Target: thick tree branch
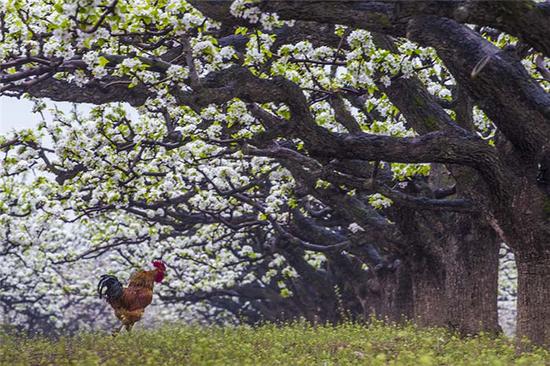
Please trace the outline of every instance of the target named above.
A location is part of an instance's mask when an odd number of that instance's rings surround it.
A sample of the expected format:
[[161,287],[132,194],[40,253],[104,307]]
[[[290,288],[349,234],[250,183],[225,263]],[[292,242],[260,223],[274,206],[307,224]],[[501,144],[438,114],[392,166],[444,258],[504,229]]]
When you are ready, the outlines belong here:
[[428,46],[433,46],[457,80],[460,86],[464,87],[491,119],[522,154],[532,157],[536,156],[550,139],[550,96],[535,82],[530,77],[520,61],[485,40],[472,30],[451,20],[434,17],[413,18],[408,29],[408,36]]
[[[406,36],[408,22],[412,17],[429,15],[453,19],[461,23],[485,25],[500,29],[522,39],[536,49],[550,56],[550,1],[539,3],[532,1],[411,1],[404,2],[390,1],[304,1],[275,1],[265,0],[260,3],[261,10],[277,13],[282,19],[311,21],[320,23],[341,24],[395,36]],[[191,0],[192,4],[206,15],[230,25],[242,24],[244,20],[234,18],[229,11],[230,1],[211,1]]]

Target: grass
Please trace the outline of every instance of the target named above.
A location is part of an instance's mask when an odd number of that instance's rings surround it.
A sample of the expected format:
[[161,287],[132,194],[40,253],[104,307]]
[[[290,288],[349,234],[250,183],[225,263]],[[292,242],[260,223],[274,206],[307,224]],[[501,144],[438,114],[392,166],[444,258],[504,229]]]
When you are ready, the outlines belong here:
[[10,337],[0,334],[0,365],[111,365],[115,366],[138,365],[457,365],[550,365],[550,352],[542,349],[536,349],[528,353],[516,354],[513,342],[505,338],[493,338],[483,335],[465,339],[441,329],[420,329],[413,326],[391,326],[375,323],[368,326],[349,323],[336,326],[312,326],[301,323],[282,326],[264,325],[257,327],[207,327],[176,325],[167,325],[154,330],[139,330],[114,338],[105,333],[89,333],[52,340],[41,338]]

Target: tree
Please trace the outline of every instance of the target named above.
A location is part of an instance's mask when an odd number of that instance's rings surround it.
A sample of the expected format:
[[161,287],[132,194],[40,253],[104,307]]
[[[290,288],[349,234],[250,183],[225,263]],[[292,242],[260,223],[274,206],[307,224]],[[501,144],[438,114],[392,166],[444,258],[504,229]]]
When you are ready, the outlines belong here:
[[[199,298],[215,298],[222,308],[244,310],[248,304],[231,302],[230,296],[257,299],[256,312],[267,314],[266,301],[287,312],[289,306],[310,318],[331,314],[337,305],[327,282],[346,290],[347,308],[381,315],[414,317],[428,325],[451,325],[466,333],[496,329],[496,274],[499,240],[511,246],[518,260],[519,334],[541,344],[550,343],[550,326],[544,301],[550,293],[547,234],[548,128],[550,102],[547,63],[549,2],[394,2],[372,1],[335,2],[249,1],[163,1],[131,3],[116,0],[111,2],[68,1],[52,4],[40,1],[12,1],[2,8],[1,92],[6,95],[98,104],[90,116],[59,117],[52,126],[45,125],[40,133],[52,136],[55,150],[41,143],[40,137],[27,132],[3,140],[6,177],[34,168],[54,173],[57,182],[41,182],[48,190],[44,200],[69,212],[57,214],[64,220],[101,218],[105,228],[125,222],[151,225],[146,240],[168,240],[200,234],[196,244],[208,253],[229,246],[224,263],[244,258],[235,292],[208,291]],[[300,277],[286,280],[269,270],[270,261],[278,254]],[[139,121],[130,121],[123,107],[106,103],[124,102],[139,109]],[[323,253],[324,265],[312,267],[311,251]],[[121,240],[116,229],[97,240]],[[254,290],[244,281],[247,273],[256,273]],[[28,154],[21,159],[13,155],[17,148]]]

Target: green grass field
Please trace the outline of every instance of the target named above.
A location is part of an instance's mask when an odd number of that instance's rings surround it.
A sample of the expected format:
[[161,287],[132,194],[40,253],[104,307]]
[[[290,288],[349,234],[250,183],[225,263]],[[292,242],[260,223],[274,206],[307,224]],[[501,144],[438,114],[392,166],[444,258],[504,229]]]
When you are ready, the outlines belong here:
[[203,327],[168,325],[155,330],[137,330],[130,334],[122,333],[117,339],[105,333],[84,334],[53,340],[38,338],[31,339],[0,335],[0,365],[113,365],[117,366],[164,365],[481,365],[550,365],[550,352],[540,349],[518,355],[511,340],[504,338],[492,339],[486,336],[462,339],[441,329],[419,329],[413,326],[398,327],[375,324],[368,326],[352,324],[312,327],[301,323],[283,326],[265,325],[258,327]]

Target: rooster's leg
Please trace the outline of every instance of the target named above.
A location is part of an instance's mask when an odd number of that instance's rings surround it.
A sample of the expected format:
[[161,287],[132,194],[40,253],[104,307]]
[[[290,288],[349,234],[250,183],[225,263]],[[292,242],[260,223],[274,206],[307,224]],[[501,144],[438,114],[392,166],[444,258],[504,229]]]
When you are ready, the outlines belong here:
[[130,332],[134,324],[135,323],[129,323],[131,324],[126,324],[125,327],[128,333],[129,332]]
[[112,336],[114,337],[118,335],[124,326],[124,324],[121,324],[120,327],[119,327],[113,331]]

